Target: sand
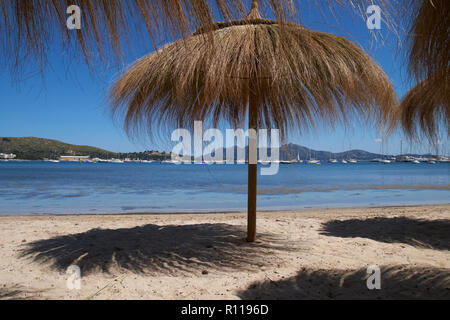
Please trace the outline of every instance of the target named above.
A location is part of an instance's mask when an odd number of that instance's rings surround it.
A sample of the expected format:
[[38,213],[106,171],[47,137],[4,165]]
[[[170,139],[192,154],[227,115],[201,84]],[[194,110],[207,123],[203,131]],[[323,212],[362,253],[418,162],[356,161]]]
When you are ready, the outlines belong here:
[[[335,209],[320,209],[296,211],[258,213],[258,241],[253,244],[245,243],[246,213],[131,215],[0,216],[0,299],[292,299],[437,298],[450,299],[450,205],[429,206]],[[381,272],[381,290],[369,290],[366,283],[368,266],[379,265]],[[81,270],[80,290],[67,288],[67,267],[77,265]]]

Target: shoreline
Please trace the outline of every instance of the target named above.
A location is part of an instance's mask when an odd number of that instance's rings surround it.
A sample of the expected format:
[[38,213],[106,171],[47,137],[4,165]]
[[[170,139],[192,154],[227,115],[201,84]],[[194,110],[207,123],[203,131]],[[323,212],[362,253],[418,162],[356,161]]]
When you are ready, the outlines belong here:
[[[15,214],[0,214],[0,220],[4,217],[68,217],[72,216],[81,217],[110,216],[114,217],[127,216],[137,216],[141,215],[146,216],[176,216],[193,215],[197,216],[202,215],[247,215],[247,210],[219,211],[204,211],[192,210],[194,211],[172,212],[153,212],[107,213],[49,213]],[[446,203],[428,204],[394,205],[383,205],[365,206],[343,207],[327,207],[292,209],[277,209],[257,210],[257,214],[278,214],[282,213],[299,214],[306,214],[311,213],[314,211],[328,211],[343,210],[347,211],[352,210],[377,209],[387,209],[410,208],[444,207],[450,206],[450,202]]]

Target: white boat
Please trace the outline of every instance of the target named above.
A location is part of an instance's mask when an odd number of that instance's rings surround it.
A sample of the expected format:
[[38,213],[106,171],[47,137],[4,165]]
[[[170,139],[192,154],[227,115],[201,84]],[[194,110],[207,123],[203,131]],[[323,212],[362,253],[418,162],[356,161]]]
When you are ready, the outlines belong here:
[[357,163],[358,161],[354,159],[351,159],[347,161],[350,163]]
[[347,164],[349,162],[345,160],[340,161],[344,164]]
[[108,162],[110,163],[116,163],[114,164],[124,163],[124,161],[119,159],[113,159]]
[[283,160],[279,162],[282,164],[294,164],[298,162],[294,160],[283,161]]
[[436,164],[436,161],[432,160],[430,160],[426,163],[431,164]]
[[416,164],[420,164],[420,161],[418,160],[413,160],[412,163]]
[[321,163],[319,162],[321,161],[313,159],[311,155],[311,151],[309,151],[309,158],[311,159],[307,160],[308,165],[309,164],[313,164],[317,165]]
[[60,163],[60,161],[58,160],[48,160],[48,162],[56,163]]
[[176,164],[180,163],[180,161],[172,160],[164,160],[160,162],[162,163],[160,164]]
[[330,159],[329,162],[332,163],[338,163],[338,160],[336,159]]
[[297,159],[297,163],[303,163],[304,161],[300,159],[300,157],[298,153]]
[[151,160],[141,160],[141,163],[153,163],[153,161]]
[[370,161],[372,162],[385,163],[391,163],[391,162],[390,160],[377,158],[378,159],[374,159]]

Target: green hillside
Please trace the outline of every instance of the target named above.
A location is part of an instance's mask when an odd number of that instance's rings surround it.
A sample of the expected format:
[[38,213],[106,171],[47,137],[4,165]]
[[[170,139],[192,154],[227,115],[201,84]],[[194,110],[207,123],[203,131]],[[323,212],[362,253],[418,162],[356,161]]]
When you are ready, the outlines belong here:
[[102,158],[111,158],[117,156],[117,154],[109,151],[89,146],[81,146],[69,144],[54,140],[30,137],[20,138],[16,138],[0,137],[0,153],[12,153],[17,155],[17,159],[38,160],[46,158],[49,159],[55,159],[63,155],[78,155]]

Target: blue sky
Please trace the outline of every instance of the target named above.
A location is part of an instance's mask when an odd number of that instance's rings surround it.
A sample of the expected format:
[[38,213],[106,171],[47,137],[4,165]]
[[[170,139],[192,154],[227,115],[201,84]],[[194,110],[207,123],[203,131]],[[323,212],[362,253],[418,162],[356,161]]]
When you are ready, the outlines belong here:
[[[74,144],[90,145],[121,152],[138,151],[149,149],[171,150],[172,144],[160,142],[151,143],[140,141],[131,141],[124,132],[120,124],[112,120],[105,101],[108,87],[118,73],[112,70],[94,80],[82,62],[73,62],[69,69],[63,63],[56,43],[50,54],[50,63],[46,70],[44,80],[38,74],[19,82],[13,81],[9,73],[0,71],[0,136],[19,137],[31,136],[55,139]],[[375,31],[378,41],[369,35],[365,20],[347,12],[340,12],[338,23],[325,9],[325,17],[312,5],[302,13],[303,24],[309,28],[341,35],[358,43],[383,68],[390,78],[399,97],[403,96],[410,86],[406,72],[404,60],[396,38],[383,23],[381,31]],[[338,127],[334,129],[321,127],[311,133],[294,134],[289,137],[288,141],[319,150],[341,151],[345,149],[362,149],[374,152],[380,151],[380,143],[373,141],[381,136],[374,128],[356,123],[350,128]],[[387,151],[393,154],[400,150],[401,133],[394,133],[387,142]],[[427,143],[412,146],[413,151],[427,152],[431,150]],[[130,63],[145,53],[141,51],[134,54],[126,54],[126,62]],[[404,150],[409,151],[409,146],[404,142]],[[444,149],[448,147],[445,141]]]

